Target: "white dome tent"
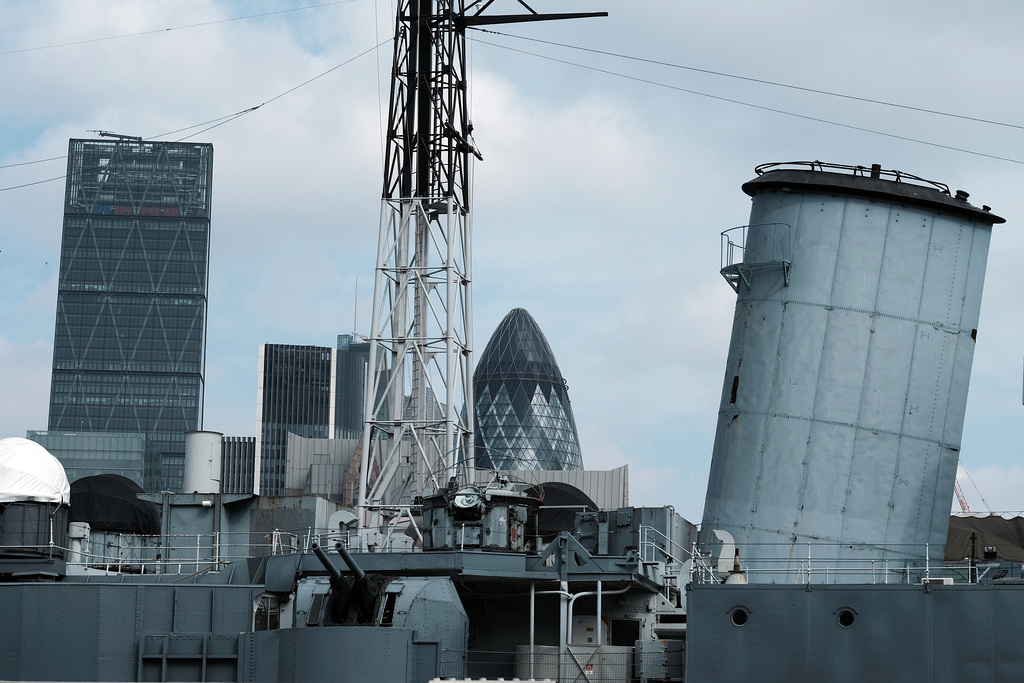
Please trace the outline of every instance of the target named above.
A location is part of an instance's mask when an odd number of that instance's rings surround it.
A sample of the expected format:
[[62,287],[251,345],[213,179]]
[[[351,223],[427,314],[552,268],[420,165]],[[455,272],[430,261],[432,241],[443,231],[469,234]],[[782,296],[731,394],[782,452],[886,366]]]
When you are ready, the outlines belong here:
[[68,519],[70,500],[70,486],[63,468],[59,461],[42,446],[30,440],[19,438],[0,439],[0,579],[34,577],[59,577],[66,573],[65,551],[68,540]]
[[24,438],[0,438],[0,503],[6,503],[26,501],[52,503],[67,505],[70,500],[70,486],[63,468],[58,460],[39,444]]

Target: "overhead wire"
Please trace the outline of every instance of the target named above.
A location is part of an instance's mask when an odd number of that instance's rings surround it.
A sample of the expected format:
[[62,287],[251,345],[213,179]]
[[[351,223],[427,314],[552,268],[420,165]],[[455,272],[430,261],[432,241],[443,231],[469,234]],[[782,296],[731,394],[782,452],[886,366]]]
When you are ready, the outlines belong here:
[[[338,0],[320,4],[225,19],[166,28],[71,42],[47,46],[4,51],[0,51],[0,56],[17,53],[43,50],[61,47],[93,43],[136,36],[147,35],[185,29],[252,19],[349,3],[356,0]],[[179,142],[189,139],[248,114],[348,64],[372,50],[379,49],[378,45],[356,56],[261,103],[238,112],[151,137],[146,139],[165,137],[203,126],[209,126],[175,141]],[[23,188],[65,179],[67,174],[7,187],[0,187],[0,192]],[[17,167],[67,159],[66,155],[44,159],[0,165],[0,170]]]
[[269,16],[321,8],[334,5],[347,4],[356,0],[336,0],[336,1],[307,6],[274,11],[257,14],[190,24],[116,35],[49,45],[0,51],[0,56],[59,48],[121,39],[169,32],[174,31],[266,17]]
[[998,121],[923,107],[858,96],[831,91],[719,71],[646,58],[638,57],[602,50],[496,31],[479,27],[469,27],[476,31],[573,50],[613,57],[621,59],[721,77],[833,97],[912,111],[991,125],[1024,130],[1024,125]]
[[[182,137],[178,138],[173,142],[180,142],[188,140],[258,110],[266,105],[276,101],[317,80],[343,67],[391,42],[390,38],[321,73],[278,94],[259,104],[247,108],[238,112],[161,134],[144,138],[144,140],[154,140],[197,128],[201,129]],[[14,190],[65,179],[68,175],[63,175],[6,187],[0,187],[0,192]],[[67,158],[66,155],[43,160],[0,166],[0,169]]]
[[[310,84],[351,63],[389,43],[391,39],[389,38],[328,69],[282,92],[259,104],[223,118],[224,120],[215,119],[216,123],[177,140],[177,142],[186,140],[218,127],[257,110],[269,104],[281,99],[305,86]],[[173,133],[166,133],[155,137],[164,137]],[[188,130],[190,127],[180,130]],[[206,124],[197,124],[201,126]]]
[[[578,68],[658,87],[778,114],[899,140],[1006,162],[1024,165],[1024,160],[1016,159],[840,122],[700,91],[567,60],[480,39],[470,39],[474,42]],[[806,92],[985,124],[1024,130],[1024,126],[921,107],[852,95],[657,60],[506,33],[480,27],[469,27],[478,32],[484,33],[633,61]],[[387,38],[371,48],[261,103],[232,114],[148,138],[152,139],[165,137],[196,128],[201,129],[174,141],[179,142],[190,139],[258,110],[264,106],[282,98],[371,52],[375,52],[393,39]],[[12,51],[0,52],[0,56],[7,54],[89,43],[249,19],[352,2],[355,0],[340,0],[316,5],[168,28]],[[8,187],[0,187],[0,192],[22,188],[63,179],[67,175],[63,175]],[[65,159],[61,157],[1,165],[1,169]]]
[[22,162],[18,162],[4,165],[0,165],[0,169],[31,165],[59,160],[66,159],[66,155],[61,156]]
[[474,39],[475,42],[506,50],[611,76],[720,101],[834,126],[933,147],[1016,164],[1024,165],[1024,160],[1016,159],[920,139],[844,123],[735,99],[695,90],[588,65],[482,40]]

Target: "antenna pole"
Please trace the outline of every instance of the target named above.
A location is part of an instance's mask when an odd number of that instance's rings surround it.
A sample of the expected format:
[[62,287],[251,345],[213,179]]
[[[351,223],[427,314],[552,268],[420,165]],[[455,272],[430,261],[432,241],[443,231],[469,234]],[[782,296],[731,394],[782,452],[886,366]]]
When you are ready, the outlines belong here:
[[379,234],[370,335],[369,380],[366,384],[364,424],[358,500],[360,532],[379,527],[383,508],[412,505],[418,495],[444,487],[451,478],[466,479],[466,464],[473,461],[471,210],[470,176],[472,157],[483,159],[474,144],[468,110],[465,30],[476,25],[600,16],[606,13],[543,15],[531,11],[518,15],[483,15],[492,2],[470,2],[468,15],[465,0],[398,0]]

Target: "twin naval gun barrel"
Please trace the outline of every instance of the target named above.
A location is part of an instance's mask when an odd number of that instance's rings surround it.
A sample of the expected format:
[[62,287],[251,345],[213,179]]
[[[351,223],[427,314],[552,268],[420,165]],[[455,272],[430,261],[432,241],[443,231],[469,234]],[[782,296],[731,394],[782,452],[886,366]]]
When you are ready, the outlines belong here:
[[375,611],[383,583],[379,576],[366,574],[358,565],[344,546],[339,541],[334,546],[349,569],[351,576],[344,575],[330,559],[319,543],[315,542],[310,545],[313,552],[327,571],[330,579],[331,595],[327,610],[332,622],[336,624],[351,623],[368,624],[373,623]]

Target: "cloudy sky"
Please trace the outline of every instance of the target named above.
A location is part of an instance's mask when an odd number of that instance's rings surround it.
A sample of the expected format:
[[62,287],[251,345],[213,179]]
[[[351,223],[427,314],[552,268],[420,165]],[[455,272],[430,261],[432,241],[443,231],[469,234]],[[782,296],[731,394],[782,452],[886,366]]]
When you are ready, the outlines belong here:
[[[1014,0],[979,1],[725,0],[708,4],[673,0],[534,0],[538,12],[607,10],[609,18],[500,27],[500,35],[471,32],[471,99],[476,141],[485,159],[475,167],[474,332],[478,351],[510,308],[526,307],[545,331],[569,385],[587,467],[601,470],[629,462],[633,504],[673,506],[692,521],[700,521],[735,295],[718,273],[720,231],[748,222],[749,200],[738,188],[761,162],[813,159],[898,169],[964,189],[1009,222],[994,231],[961,458],[972,478],[962,483],[972,509],[1024,509],[1021,286],[1024,206],[1024,93],[1014,72],[1024,61],[1024,5]],[[46,428],[67,142],[101,129],[156,139],[210,141],[215,149],[205,428],[239,436],[255,434],[257,349],[260,342],[332,345],[338,332],[368,332],[382,169],[382,134],[391,58],[393,3],[373,0],[314,3],[295,1],[0,0],[0,438]],[[495,0],[494,11],[514,11],[514,0]]]

